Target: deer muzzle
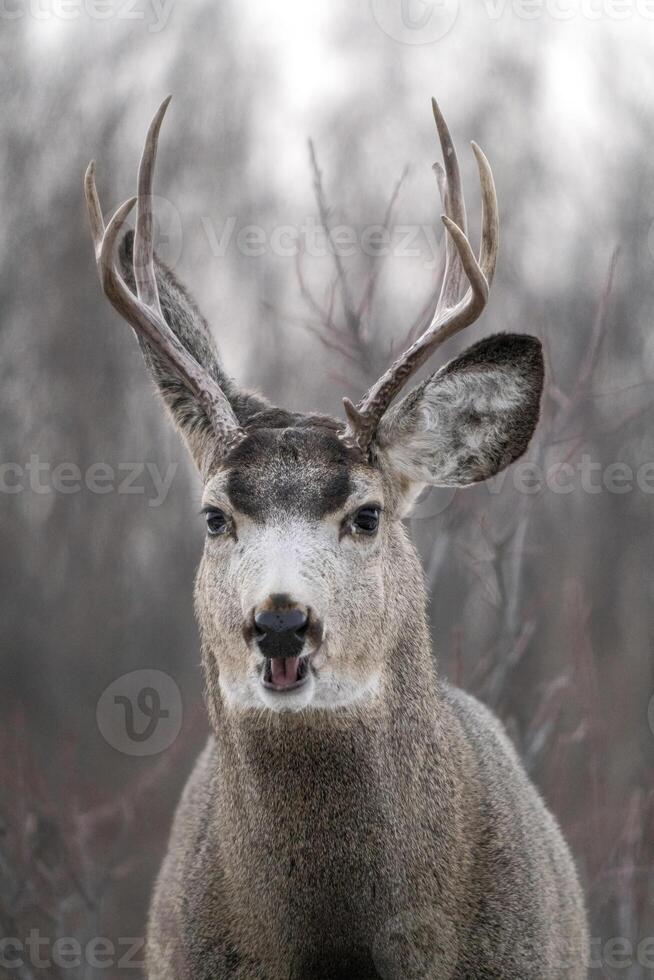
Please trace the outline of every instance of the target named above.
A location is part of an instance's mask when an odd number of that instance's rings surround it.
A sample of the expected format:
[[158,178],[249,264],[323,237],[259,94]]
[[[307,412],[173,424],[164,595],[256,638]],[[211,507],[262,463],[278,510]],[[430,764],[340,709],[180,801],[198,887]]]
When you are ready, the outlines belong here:
[[265,660],[262,682],[264,686],[277,690],[287,690],[298,687],[308,678],[308,657],[302,655],[309,623],[308,613],[300,608],[292,608],[283,610],[266,610],[255,613],[254,622],[256,643]]

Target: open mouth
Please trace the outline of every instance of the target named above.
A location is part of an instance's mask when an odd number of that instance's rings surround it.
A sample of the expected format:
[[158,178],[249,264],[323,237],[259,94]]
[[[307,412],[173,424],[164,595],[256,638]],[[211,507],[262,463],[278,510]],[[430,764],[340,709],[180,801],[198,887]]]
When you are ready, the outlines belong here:
[[304,685],[309,680],[309,656],[297,656],[282,658],[265,658],[261,682],[265,688],[281,692],[293,691]]

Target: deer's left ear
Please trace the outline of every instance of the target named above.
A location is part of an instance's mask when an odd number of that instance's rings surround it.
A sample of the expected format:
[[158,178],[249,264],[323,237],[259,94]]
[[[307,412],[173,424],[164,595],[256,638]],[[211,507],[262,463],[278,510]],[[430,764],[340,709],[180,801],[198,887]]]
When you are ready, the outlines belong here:
[[534,337],[517,334],[498,334],[476,343],[429,378],[384,415],[377,430],[374,449],[379,465],[414,485],[467,486],[491,477],[522,455],[527,447],[538,419],[544,372],[541,342]]

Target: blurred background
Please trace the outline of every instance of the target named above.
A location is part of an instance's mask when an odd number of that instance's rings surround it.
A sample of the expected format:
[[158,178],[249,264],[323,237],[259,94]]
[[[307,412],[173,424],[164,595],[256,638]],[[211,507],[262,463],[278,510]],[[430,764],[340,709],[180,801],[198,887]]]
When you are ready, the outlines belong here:
[[174,93],[160,143],[157,183],[157,250],[190,288],[212,325],[229,371],[289,408],[340,413],[340,396],[358,397],[429,314],[441,267],[443,240],[432,164],[438,153],[428,97],[437,95],[459,148],[473,236],[479,223],[479,188],[468,140],[479,142],[492,162],[500,201],[502,248],[490,304],[480,323],[448,344],[444,357],[494,330],[529,331],[543,339],[549,368],[542,420],[526,460],[485,487],[429,494],[419,505],[410,530],[424,561],[438,670],[489,703],[502,718],[573,848],[588,898],[593,940],[591,977],[654,977],[654,685],[652,647],[652,571],[654,307],[654,10],[643,0],[483,0],[474,4],[412,0],[268,4],[263,0],[182,3],[175,0],[7,0],[0,10],[0,361],[1,655],[0,854],[0,978],[138,976],[148,899],[178,796],[207,732],[191,588],[203,541],[198,479],[149,382],[133,337],[100,294],[82,197],[82,173],[95,156],[101,200],[107,212],[133,193],[143,135],[162,96]]

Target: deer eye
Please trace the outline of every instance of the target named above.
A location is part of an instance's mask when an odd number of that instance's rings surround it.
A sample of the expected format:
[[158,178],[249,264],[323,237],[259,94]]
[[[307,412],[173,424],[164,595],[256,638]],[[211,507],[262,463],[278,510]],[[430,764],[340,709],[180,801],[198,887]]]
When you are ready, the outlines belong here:
[[380,514],[380,507],[373,505],[370,505],[359,508],[351,518],[351,525],[352,529],[355,534],[373,535],[376,531],[378,527]]
[[228,532],[230,528],[230,524],[228,516],[221,510],[214,508],[207,508],[203,510],[206,522],[208,535],[214,537],[222,535]]

